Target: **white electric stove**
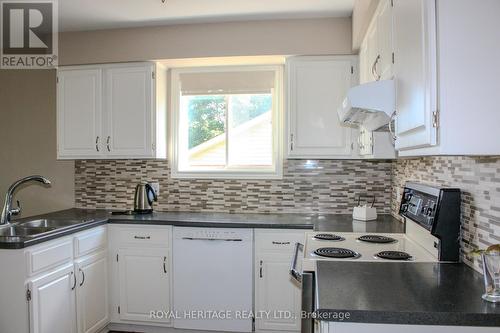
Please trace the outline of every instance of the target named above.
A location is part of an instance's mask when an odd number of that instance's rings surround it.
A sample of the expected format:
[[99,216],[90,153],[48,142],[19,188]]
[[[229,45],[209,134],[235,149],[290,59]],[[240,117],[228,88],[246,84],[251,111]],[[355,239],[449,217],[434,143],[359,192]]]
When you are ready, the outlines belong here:
[[434,262],[438,261],[435,251],[427,249],[405,234],[369,233],[345,233],[323,232],[308,232],[306,236],[303,252],[302,271],[315,271],[315,265],[317,261],[324,260],[347,261],[368,261],[372,262],[376,261],[387,262]]
[[[315,292],[314,292],[316,265],[318,261],[348,261],[405,263],[428,262],[455,262],[459,260],[460,216],[460,189],[439,188],[413,183],[407,183],[401,199],[400,214],[405,220],[405,233],[326,232],[312,232],[306,233],[305,242],[296,244],[289,274],[302,286],[302,309],[304,313],[313,313],[315,309]],[[302,320],[301,333],[312,333],[314,329],[314,324],[312,319],[308,317]],[[359,223],[353,221],[353,230],[359,229]],[[376,222],[363,222],[367,224]],[[388,327],[392,325],[383,325]]]

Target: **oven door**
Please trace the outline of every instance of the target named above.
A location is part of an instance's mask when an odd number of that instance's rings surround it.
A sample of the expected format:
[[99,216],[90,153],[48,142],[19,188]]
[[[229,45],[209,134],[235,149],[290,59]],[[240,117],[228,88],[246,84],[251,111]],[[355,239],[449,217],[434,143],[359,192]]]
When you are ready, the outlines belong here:
[[300,243],[296,243],[295,246],[290,269],[290,275],[295,281],[297,283],[301,285],[302,300],[301,305],[302,312],[301,329],[301,333],[314,333],[314,320],[312,317],[314,310],[314,272],[303,271],[301,263],[304,256],[304,245]]

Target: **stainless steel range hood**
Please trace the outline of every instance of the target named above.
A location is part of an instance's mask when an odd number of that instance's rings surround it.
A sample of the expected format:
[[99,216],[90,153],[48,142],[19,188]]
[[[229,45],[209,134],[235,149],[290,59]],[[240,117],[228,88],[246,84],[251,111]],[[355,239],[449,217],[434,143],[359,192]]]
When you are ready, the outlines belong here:
[[391,117],[395,110],[395,85],[394,80],[382,80],[359,85],[354,87],[349,90],[342,104],[338,109],[338,114],[341,122],[350,125],[361,125],[368,130],[375,130],[387,124],[391,121]]

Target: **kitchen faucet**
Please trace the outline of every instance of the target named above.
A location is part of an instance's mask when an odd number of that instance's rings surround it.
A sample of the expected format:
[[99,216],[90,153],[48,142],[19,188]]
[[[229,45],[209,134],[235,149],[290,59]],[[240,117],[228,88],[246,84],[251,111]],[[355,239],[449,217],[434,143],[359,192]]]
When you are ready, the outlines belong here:
[[18,180],[11,185],[8,189],[5,198],[4,206],[3,207],[0,218],[0,225],[4,225],[9,224],[12,216],[17,215],[21,212],[21,208],[18,200],[17,202],[17,207],[12,209],[12,201],[14,193],[19,186],[27,182],[33,181],[37,181],[47,185],[51,184],[50,180],[49,180],[44,177],[37,175],[31,175],[33,176],[28,176]]

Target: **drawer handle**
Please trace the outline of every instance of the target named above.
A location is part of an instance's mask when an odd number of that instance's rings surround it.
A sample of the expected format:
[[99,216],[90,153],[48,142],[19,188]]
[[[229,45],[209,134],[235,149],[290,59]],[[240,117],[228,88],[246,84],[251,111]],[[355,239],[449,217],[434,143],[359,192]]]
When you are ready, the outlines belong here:
[[148,240],[152,237],[148,236],[136,236],[138,235],[134,236],[134,239],[144,240]]
[[272,244],[275,245],[289,245],[290,243],[291,242],[286,242],[272,241]]

